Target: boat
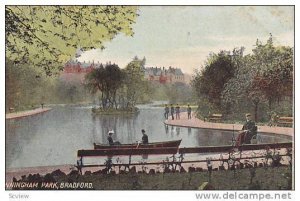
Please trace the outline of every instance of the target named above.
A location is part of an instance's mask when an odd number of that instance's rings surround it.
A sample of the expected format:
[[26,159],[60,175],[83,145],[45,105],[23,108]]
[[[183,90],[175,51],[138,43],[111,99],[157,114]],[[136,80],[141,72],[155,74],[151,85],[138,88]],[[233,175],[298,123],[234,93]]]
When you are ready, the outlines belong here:
[[106,144],[94,143],[94,149],[111,149],[128,148],[136,148],[134,149],[143,148],[153,148],[170,147],[179,147],[180,144],[182,140],[180,139],[181,140],[168,141],[160,142],[156,142],[145,144],[140,143],[126,144],[112,145]]
[[146,148],[142,147],[138,148],[134,148],[130,147],[132,148],[122,148],[110,149],[100,149],[82,150],[78,150],[77,155],[79,157],[89,157],[118,156],[122,156],[141,155],[163,155],[176,154],[178,151],[178,147],[158,147]]

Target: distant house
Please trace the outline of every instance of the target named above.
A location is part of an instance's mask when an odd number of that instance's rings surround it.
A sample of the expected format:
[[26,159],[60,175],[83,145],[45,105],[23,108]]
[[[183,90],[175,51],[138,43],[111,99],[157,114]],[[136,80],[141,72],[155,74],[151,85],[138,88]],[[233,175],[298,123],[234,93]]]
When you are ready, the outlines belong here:
[[[147,67],[143,68],[145,79],[149,81],[157,82],[162,84],[179,82],[180,83],[189,83],[190,80],[188,75],[184,74],[180,68],[175,68],[171,66],[167,68],[163,67]],[[60,79],[69,83],[84,83],[85,75],[101,65],[101,63],[97,62],[98,63],[88,61],[88,62],[82,61],[84,62],[80,62],[76,59],[72,59],[65,64],[64,69],[60,76]]]
[[148,67],[144,68],[145,78],[150,81],[157,82],[162,83],[160,84],[170,83],[174,83],[178,82],[182,83],[186,83],[185,79],[185,75],[181,70],[180,68],[174,68],[170,66],[170,67],[167,68],[163,67]]
[[60,79],[67,82],[72,83],[83,83],[84,81],[85,75],[90,72],[94,69],[101,65],[99,64],[101,63],[87,62],[80,62],[77,60],[70,60],[65,64],[64,69],[60,76]]

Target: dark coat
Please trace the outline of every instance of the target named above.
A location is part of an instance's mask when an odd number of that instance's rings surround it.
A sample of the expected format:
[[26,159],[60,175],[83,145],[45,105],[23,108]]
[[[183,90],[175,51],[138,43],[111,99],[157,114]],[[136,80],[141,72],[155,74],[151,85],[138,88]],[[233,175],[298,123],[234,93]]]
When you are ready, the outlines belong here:
[[253,136],[257,135],[257,126],[256,126],[254,121],[250,120],[248,122],[247,120],[243,126],[242,130],[247,130],[250,132],[245,133],[245,138],[244,136],[245,142],[247,144],[251,143],[251,140]]
[[113,140],[111,136],[108,136],[107,138],[109,145],[114,145],[114,144]]
[[175,109],[172,105],[171,110],[171,114],[174,114],[174,109]]
[[143,134],[142,139],[142,143],[144,144],[148,144],[148,136],[145,134]]
[[191,107],[188,107],[187,110],[188,113],[191,113]]
[[242,130],[248,130],[252,133],[258,132],[257,131],[257,126],[256,126],[254,121],[250,120],[248,121],[246,121],[243,126]]

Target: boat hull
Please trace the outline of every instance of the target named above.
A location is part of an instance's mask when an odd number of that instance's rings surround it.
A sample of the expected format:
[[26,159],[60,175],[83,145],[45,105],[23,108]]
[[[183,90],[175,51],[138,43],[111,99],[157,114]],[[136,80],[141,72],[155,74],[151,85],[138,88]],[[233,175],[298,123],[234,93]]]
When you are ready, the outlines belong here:
[[136,143],[132,144],[124,144],[116,145],[98,144],[94,143],[94,149],[112,149],[129,148],[136,148],[134,149],[143,148],[154,148],[171,147],[179,147],[181,140],[177,140],[173,141],[157,142],[145,144]]

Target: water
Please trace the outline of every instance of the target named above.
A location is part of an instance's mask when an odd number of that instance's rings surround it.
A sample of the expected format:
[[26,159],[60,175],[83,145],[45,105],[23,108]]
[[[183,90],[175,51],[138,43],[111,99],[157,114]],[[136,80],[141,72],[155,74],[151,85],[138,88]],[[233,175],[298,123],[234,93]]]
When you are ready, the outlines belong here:
[[[145,129],[149,137],[150,142],[182,139],[180,147],[223,145],[230,144],[232,137],[232,131],[222,131],[202,129],[194,129],[163,125],[163,108],[157,107],[150,105],[140,106],[140,114],[133,116],[115,116],[111,115],[103,116],[93,116],[91,112],[91,107],[76,107],[72,106],[58,107],[54,107],[51,111],[31,117],[14,120],[6,120],[6,168],[42,166],[72,164],[76,164],[77,155],[77,150],[82,149],[93,149],[93,142],[106,143],[107,134],[108,130],[112,129],[116,132],[112,137],[122,143],[130,143],[140,141],[142,136],[141,129]],[[290,141],[291,137],[281,136],[271,135],[260,135],[263,142],[277,142]]]

